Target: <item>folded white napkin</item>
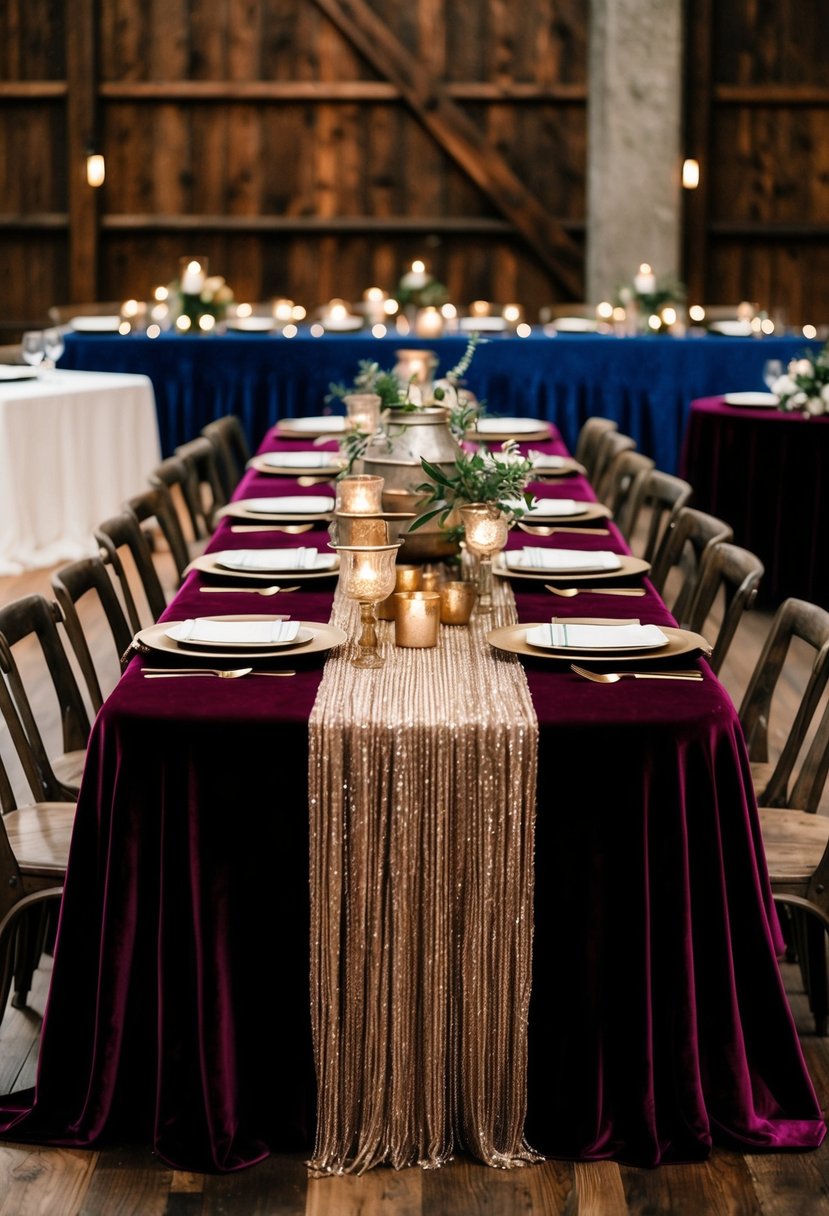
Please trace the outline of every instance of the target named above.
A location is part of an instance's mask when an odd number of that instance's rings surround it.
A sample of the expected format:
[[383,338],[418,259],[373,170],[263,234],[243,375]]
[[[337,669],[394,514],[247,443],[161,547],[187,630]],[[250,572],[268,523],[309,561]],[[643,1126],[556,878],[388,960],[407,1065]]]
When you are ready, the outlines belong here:
[[530,450],[529,457],[532,461],[534,469],[562,469],[570,463],[569,459],[559,455],[552,455]]
[[657,648],[667,644],[668,639],[656,625],[642,625],[638,622],[601,625],[576,624],[558,620],[527,631],[526,639],[529,644],[557,649],[597,650],[602,649],[640,649]]
[[535,499],[531,510],[525,514],[523,518],[530,521],[534,518],[541,519],[581,515],[586,513],[587,507],[586,502],[570,499]]
[[572,550],[527,546],[521,549],[508,550],[503,553],[507,566],[511,569],[522,569],[552,572],[608,571],[619,569],[621,564],[618,555],[609,551],[594,551]]
[[545,425],[541,419],[527,418],[516,418],[478,418],[476,425],[477,432],[484,434],[488,433],[499,434],[507,432],[536,432]]
[[177,623],[167,631],[169,637],[179,641],[225,644],[277,644],[295,640],[300,628],[300,622],[287,620],[244,621],[224,621],[208,618],[196,618]]
[[331,433],[344,431],[346,426],[346,418],[340,415],[300,417],[284,420],[284,427],[288,430],[299,432],[325,431]]
[[297,452],[270,452],[263,455],[262,462],[269,467],[277,467],[304,469],[325,468],[331,465],[338,457],[338,453],[319,451],[301,451]]
[[213,555],[217,565],[230,570],[260,572],[295,570],[325,570],[334,568],[337,559],[335,554],[320,554],[315,547],[292,547],[282,549],[240,550],[221,551]]
[[277,515],[282,514],[298,515],[303,514],[324,514],[334,510],[335,500],[329,496],[306,495],[302,496],[267,498],[251,498],[239,503],[252,513]]

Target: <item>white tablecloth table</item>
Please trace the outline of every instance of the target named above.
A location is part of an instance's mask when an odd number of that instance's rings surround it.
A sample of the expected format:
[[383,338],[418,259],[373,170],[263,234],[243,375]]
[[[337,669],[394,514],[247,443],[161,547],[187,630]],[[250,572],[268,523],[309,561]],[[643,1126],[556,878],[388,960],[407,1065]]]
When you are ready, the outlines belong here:
[[94,553],[93,527],[119,509],[123,501],[146,486],[148,474],[161,458],[154,394],[150,380],[142,375],[55,370],[43,373],[38,379],[0,382],[0,574],[20,573],[21,569],[46,566]]

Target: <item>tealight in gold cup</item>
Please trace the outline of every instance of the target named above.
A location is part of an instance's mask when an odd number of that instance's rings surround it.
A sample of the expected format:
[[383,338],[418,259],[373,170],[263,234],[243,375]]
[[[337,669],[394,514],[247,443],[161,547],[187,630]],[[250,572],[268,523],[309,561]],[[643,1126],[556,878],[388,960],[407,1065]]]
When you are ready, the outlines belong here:
[[400,592],[419,591],[422,587],[422,567],[414,565],[397,565],[396,570],[396,576],[395,591],[386,599],[377,605],[377,618],[383,620],[394,620],[396,607],[395,593]]
[[451,625],[468,625],[477,596],[477,590],[474,583],[460,581],[444,582],[440,588],[440,620],[442,624]]
[[430,648],[437,645],[440,621],[440,595],[436,592],[409,591],[394,593],[395,607],[395,643],[397,647],[412,648]]

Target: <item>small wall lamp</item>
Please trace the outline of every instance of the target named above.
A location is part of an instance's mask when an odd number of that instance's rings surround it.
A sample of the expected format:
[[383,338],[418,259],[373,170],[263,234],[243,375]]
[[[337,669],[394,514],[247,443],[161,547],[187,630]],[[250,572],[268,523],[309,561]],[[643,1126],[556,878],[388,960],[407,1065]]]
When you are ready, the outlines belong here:
[[684,189],[692,190],[698,188],[700,177],[700,168],[699,163],[696,159],[688,158],[684,162],[682,168],[682,185]]

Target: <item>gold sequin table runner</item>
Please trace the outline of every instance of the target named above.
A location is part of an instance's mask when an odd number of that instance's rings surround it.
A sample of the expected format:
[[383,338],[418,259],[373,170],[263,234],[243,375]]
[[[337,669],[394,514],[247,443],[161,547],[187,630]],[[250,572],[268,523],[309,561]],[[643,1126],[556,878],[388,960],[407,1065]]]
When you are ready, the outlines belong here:
[[[516,620],[510,586],[497,580],[494,611],[464,627],[441,627],[439,647],[423,650],[394,648],[392,625],[380,625],[385,667],[366,671],[351,666],[352,647],[329,659],[310,721],[311,897],[311,992],[318,1099],[317,1142],[311,1168],[318,1173],[363,1171],[379,1164],[438,1166],[460,1147],[492,1166],[508,1167],[535,1159],[522,1138],[526,1101],[527,1024],[531,977],[533,854],[538,728],[523,670],[517,661],[494,655],[485,638],[490,628]],[[337,594],[331,620],[355,638],[357,607]]]

